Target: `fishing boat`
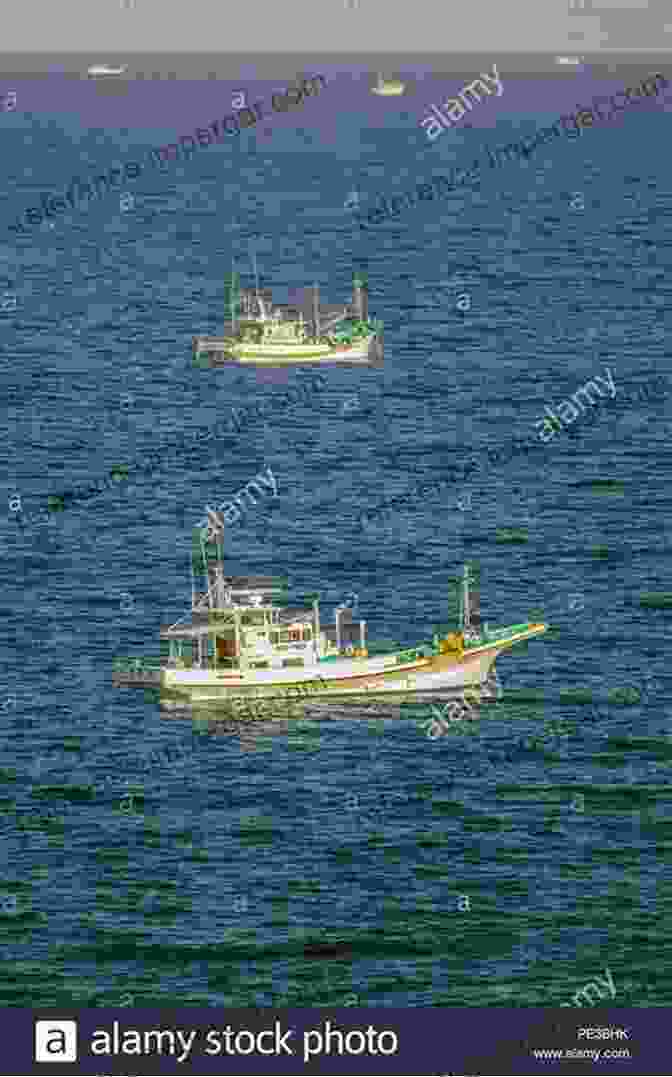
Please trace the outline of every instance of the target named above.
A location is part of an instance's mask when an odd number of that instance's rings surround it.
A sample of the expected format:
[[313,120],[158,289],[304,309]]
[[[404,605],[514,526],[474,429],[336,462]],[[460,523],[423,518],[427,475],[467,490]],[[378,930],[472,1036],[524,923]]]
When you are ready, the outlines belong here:
[[381,96],[397,96],[403,94],[405,90],[405,84],[396,79],[384,79],[383,74],[378,72],[377,84],[371,88],[371,92]]
[[126,65],[118,67],[114,67],[104,64],[97,64],[89,67],[87,71],[87,75],[92,78],[119,77],[127,70]]
[[[196,534],[192,562],[192,615],[160,630],[164,657],[158,678],[162,702],[240,705],[253,702],[254,706],[283,702],[333,701],[358,703],[379,700],[410,701],[440,692],[490,685],[496,658],[503,652],[546,631],[544,623],[523,623],[493,631],[481,627],[478,596],[473,593],[473,576],[468,565],[455,585],[460,607],[460,629],[407,648],[378,653],[368,645],[366,620],[354,621],[351,606],[336,607],[333,624],[322,623],[318,595],[304,596],[303,602],[291,607],[286,582],[272,577],[237,577],[226,573],[223,549],[224,524],[221,516],[209,509],[210,527]],[[142,683],[143,675],[136,672],[126,683]],[[197,590],[197,576],[204,578],[205,589]]]
[[339,361],[343,363],[378,363],[383,359],[382,322],[368,320],[368,291],[365,279],[358,275],[354,276],[352,302],[325,314],[320,308],[318,286],[313,286],[311,318],[305,318],[302,310],[292,307],[274,306],[269,290],[260,291],[255,263],[256,286],[254,291],[241,289],[238,274],[233,271],[228,278],[227,289],[231,319],[229,330],[222,338],[200,336],[193,339],[193,353],[195,362],[215,360],[255,364],[295,364]]

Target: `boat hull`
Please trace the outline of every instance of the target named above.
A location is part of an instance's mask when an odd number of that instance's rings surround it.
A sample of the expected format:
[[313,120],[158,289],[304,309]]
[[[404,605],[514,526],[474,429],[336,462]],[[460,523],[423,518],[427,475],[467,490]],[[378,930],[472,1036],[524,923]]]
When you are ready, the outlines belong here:
[[197,338],[194,343],[194,351],[196,356],[213,353],[221,360],[240,363],[261,364],[291,364],[341,361],[356,362],[368,362],[371,358],[371,352],[377,350],[378,338],[375,333],[347,345],[333,345],[313,343],[287,345],[280,343],[255,344],[245,345],[232,338]]
[[322,701],[358,701],[376,698],[404,698],[480,686],[486,683],[498,654],[515,644],[545,631],[545,626],[533,625],[527,629],[505,638],[466,650],[459,658],[454,655],[434,655],[401,662],[398,655],[321,661],[300,671],[280,670],[244,673],[196,669],[161,671],[162,696],[197,702],[286,701],[299,702]]

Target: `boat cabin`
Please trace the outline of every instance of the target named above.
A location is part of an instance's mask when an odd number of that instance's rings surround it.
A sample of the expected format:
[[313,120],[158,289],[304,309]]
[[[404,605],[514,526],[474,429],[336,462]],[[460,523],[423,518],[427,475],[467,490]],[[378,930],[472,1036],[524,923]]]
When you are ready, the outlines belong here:
[[[163,658],[169,667],[221,670],[240,674],[246,671],[314,667],[321,660],[341,654],[365,653],[366,623],[352,624],[352,610],[344,607],[335,610],[335,624],[322,627],[320,623],[319,600],[315,597],[311,608],[289,608],[287,601],[287,581],[281,578],[256,576],[226,576],[221,542],[207,546],[201,535],[200,544],[202,575],[207,579],[207,590],[198,593],[193,576],[191,622],[184,618],[172,625],[162,627],[160,634]],[[223,526],[218,518],[216,526]]]
[[271,316],[264,319],[242,319],[239,323],[238,339],[244,343],[290,343],[305,342],[307,338],[306,324],[302,316],[296,321],[283,320],[279,311],[275,311]]

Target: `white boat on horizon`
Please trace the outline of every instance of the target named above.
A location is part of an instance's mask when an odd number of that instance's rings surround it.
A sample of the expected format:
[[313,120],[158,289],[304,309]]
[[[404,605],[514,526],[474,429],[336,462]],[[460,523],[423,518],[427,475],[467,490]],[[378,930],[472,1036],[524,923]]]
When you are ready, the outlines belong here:
[[405,84],[397,79],[385,79],[382,73],[379,72],[376,85],[371,88],[371,92],[381,96],[397,96],[405,93]]
[[87,74],[90,77],[121,76],[127,69],[126,65],[119,67],[113,67],[103,64],[96,64],[88,68]]

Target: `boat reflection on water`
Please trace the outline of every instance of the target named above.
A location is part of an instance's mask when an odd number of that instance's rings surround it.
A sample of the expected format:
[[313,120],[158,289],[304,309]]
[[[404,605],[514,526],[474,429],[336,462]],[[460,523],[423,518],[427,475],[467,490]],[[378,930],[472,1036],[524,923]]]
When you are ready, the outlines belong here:
[[299,746],[307,741],[314,746],[319,730],[317,724],[309,720],[305,705],[293,704],[287,707],[284,712],[271,716],[252,719],[244,719],[233,715],[230,707],[219,704],[187,704],[166,700],[160,700],[161,718],[192,721],[195,731],[205,741],[211,737],[237,738],[241,751],[264,751],[269,749],[270,738],[280,736],[291,746]]
[[242,751],[263,751],[269,749],[271,738],[280,737],[291,747],[317,748],[321,729],[326,721],[348,722],[355,720],[373,724],[379,731],[383,722],[404,720],[413,723],[430,715],[445,721],[458,722],[480,718],[484,712],[481,708],[501,701],[504,694],[496,672],[482,688],[465,691],[448,690],[437,693],[400,693],[396,700],[380,697],[363,699],[359,702],[319,701],[304,701],[288,702],[280,709],[277,701],[267,701],[267,713],[256,713],[254,717],[245,718],[235,714],[229,702],[185,702],[160,698],[161,718],[192,721],[195,731],[205,740],[210,737],[237,738]]

